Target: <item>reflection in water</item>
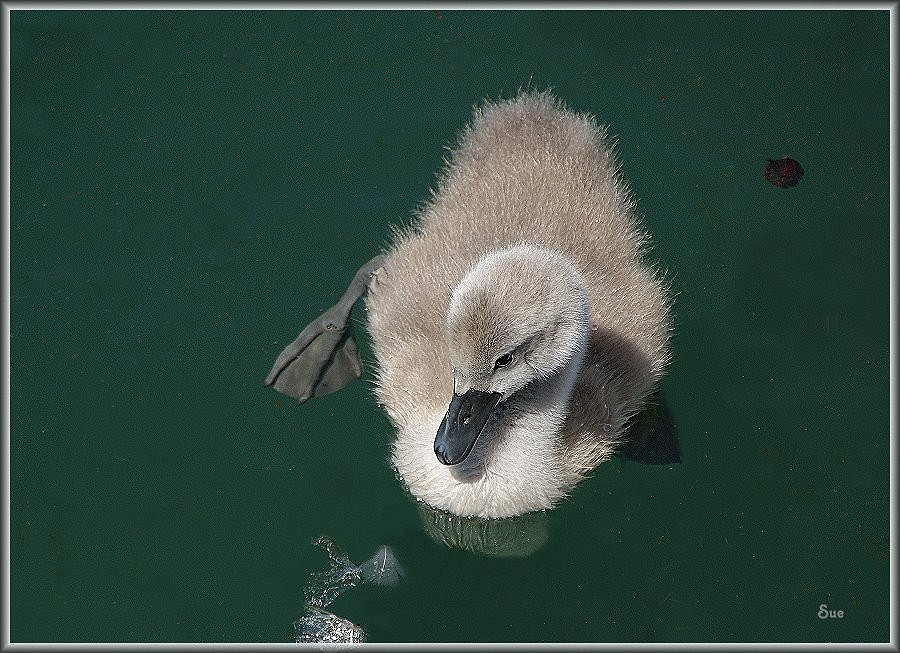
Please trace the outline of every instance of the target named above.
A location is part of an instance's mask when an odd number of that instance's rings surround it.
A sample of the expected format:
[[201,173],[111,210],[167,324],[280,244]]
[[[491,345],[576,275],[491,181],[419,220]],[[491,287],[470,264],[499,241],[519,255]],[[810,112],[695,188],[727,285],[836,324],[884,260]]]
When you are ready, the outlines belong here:
[[519,517],[504,519],[465,518],[431,508],[423,503],[418,503],[420,515],[426,531],[431,538],[449,547],[466,550],[477,554],[494,557],[525,557],[534,553],[544,546],[548,539],[547,514],[543,511],[528,513]]
[[305,643],[358,643],[363,641],[365,634],[361,627],[324,609],[345,591],[364,582],[387,586],[396,586],[406,575],[392,548],[383,544],[369,559],[358,566],[353,564],[346,553],[330,537],[322,535],[312,540],[312,544],[324,549],[329,557],[330,566],[327,571],[311,575],[311,584],[304,590],[305,602],[305,614],[294,623],[296,634],[295,641]]

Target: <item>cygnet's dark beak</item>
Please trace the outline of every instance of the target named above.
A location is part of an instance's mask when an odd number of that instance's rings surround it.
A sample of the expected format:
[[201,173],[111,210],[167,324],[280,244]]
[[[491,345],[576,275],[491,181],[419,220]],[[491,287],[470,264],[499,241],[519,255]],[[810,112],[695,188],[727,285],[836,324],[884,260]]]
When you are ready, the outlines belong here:
[[434,451],[439,461],[446,465],[455,465],[466,459],[494,409],[502,398],[502,393],[484,392],[471,388],[463,395],[454,395],[447,412],[440,426],[434,442]]

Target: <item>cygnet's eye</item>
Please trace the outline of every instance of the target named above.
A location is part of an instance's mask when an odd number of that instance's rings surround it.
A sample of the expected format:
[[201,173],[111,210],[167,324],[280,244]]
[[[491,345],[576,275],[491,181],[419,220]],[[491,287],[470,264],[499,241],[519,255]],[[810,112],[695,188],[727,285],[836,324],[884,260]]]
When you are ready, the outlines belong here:
[[498,368],[504,367],[508,365],[512,362],[512,357],[513,359],[512,353],[507,353],[502,355],[496,360],[495,365],[495,369],[500,369]]

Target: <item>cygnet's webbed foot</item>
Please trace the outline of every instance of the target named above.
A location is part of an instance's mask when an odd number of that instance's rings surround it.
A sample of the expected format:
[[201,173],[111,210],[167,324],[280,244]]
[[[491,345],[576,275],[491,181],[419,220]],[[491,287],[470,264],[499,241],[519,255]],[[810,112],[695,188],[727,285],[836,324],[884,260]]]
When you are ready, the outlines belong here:
[[669,464],[682,462],[682,455],[673,418],[658,389],[647,400],[641,411],[633,417],[625,432],[625,439],[616,452],[618,456],[626,460],[647,464]]
[[366,292],[371,276],[382,264],[384,256],[376,256],[359,269],[340,301],[309,324],[292,343],[281,352],[265,381],[265,386],[272,386],[281,393],[295,398],[302,404],[311,397],[324,395],[343,388],[362,374],[362,366],[349,320],[353,305]]
[[266,385],[274,386],[277,391],[295,398],[301,404],[313,396],[321,396],[340,389],[361,376],[362,366],[355,343],[352,330],[349,325],[340,327],[333,318],[333,310],[328,310],[307,326],[297,339],[282,352],[266,380]]

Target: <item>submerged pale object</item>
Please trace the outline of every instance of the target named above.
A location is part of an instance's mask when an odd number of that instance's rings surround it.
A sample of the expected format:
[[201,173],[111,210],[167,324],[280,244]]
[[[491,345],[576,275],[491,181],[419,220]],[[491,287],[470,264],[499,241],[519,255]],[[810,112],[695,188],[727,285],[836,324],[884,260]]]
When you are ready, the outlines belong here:
[[365,582],[386,586],[397,586],[406,575],[392,548],[386,545],[380,546],[373,555],[360,565],[355,565],[339,545],[330,537],[323,535],[313,539],[312,544],[325,550],[329,558],[329,570],[311,575],[311,584],[304,589],[305,603],[305,613],[294,622],[297,642],[312,643],[355,643],[364,641],[365,633],[361,627],[324,609],[344,592]]
[[360,565],[360,571],[362,576],[366,581],[383,586],[397,586],[405,576],[405,571],[399,562],[392,548],[383,544],[371,557]]
[[300,643],[360,643],[364,641],[365,634],[362,628],[350,621],[325,610],[308,606],[306,614],[293,623],[296,631],[295,642]]

